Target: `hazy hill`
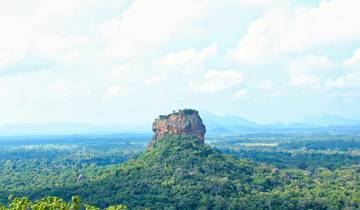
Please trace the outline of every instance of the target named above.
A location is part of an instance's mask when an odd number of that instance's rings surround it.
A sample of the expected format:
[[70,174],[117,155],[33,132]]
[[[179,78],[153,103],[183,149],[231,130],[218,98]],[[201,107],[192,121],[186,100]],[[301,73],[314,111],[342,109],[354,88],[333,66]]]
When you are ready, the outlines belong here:
[[340,116],[327,114],[323,114],[323,115],[316,116],[311,118],[308,118],[304,119],[305,122],[310,123],[315,125],[324,126],[347,126],[360,125],[360,120],[352,119],[345,118]]
[[298,122],[291,123],[275,122],[276,123],[262,124],[256,123],[246,119],[240,116],[230,115],[221,116],[212,114],[207,112],[202,112],[203,120],[207,127],[208,133],[211,134],[232,133],[235,134],[245,132],[341,132],[354,132],[359,131],[360,125],[360,120],[355,120],[342,117],[334,115],[320,115],[316,117],[309,118]]
[[[349,119],[339,116],[326,114],[304,119],[298,122],[290,123],[277,122],[268,124],[260,124],[246,119],[240,116],[232,115],[226,115],[222,116],[213,114],[208,112],[200,112],[203,120],[207,128],[208,134],[238,134],[244,132],[356,132],[360,131],[360,120]],[[0,136],[18,136],[41,135],[75,135],[94,134],[99,135],[106,134],[129,133],[152,133],[150,128],[151,122],[145,125],[141,124],[133,125],[109,124],[92,124],[68,122],[60,122],[58,123],[39,123],[17,124],[12,124],[0,126]]]
[[94,134],[103,134],[126,133],[150,133],[149,125],[128,125],[106,124],[92,124],[69,122],[61,122],[57,123],[38,123],[16,124],[12,124],[0,126],[0,136],[14,136],[49,135],[71,135]]

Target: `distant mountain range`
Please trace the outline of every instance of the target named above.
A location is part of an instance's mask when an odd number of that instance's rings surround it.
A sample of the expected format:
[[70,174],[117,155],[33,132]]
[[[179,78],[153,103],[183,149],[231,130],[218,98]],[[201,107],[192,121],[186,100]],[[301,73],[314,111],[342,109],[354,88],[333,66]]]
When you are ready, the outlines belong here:
[[12,124],[0,126],[0,136],[17,136],[40,135],[74,135],[91,134],[102,135],[122,133],[149,133],[152,131],[148,129],[149,125],[137,125],[103,124],[92,124],[69,122],[60,122],[56,123],[39,123],[17,124]]
[[231,133],[254,132],[339,132],[354,133],[352,132],[360,133],[360,120],[349,119],[339,116],[326,114],[311,118],[305,119],[300,122],[291,123],[287,123],[279,122],[267,124],[261,124],[250,121],[244,118],[239,116],[229,115],[222,116],[216,115],[206,112],[201,112],[201,115],[205,125],[206,125],[208,133],[212,134],[223,133]]
[[[239,116],[231,115],[226,115],[222,116],[213,114],[208,112],[200,112],[200,115],[203,121],[206,126],[208,135],[215,134],[237,134],[247,132],[318,132],[353,133],[360,133],[360,120],[349,119],[339,116],[326,114],[310,118],[304,119],[299,122],[291,123],[287,123],[279,122],[267,124],[262,124],[256,123]],[[138,133],[151,134],[152,132],[149,128],[152,122],[147,124],[139,125],[102,124],[92,124],[68,122],[62,122],[58,123],[40,123],[18,124],[12,124],[0,126],[0,136],[17,136],[40,135],[71,135],[94,134],[106,134],[129,133]]]
[[341,126],[356,125],[360,125],[360,120],[350,119],[345,118],[340,116],[327,114],[324,114],[316,117],[305,119],[304,120],[305,122],[316,125],[325,126]]

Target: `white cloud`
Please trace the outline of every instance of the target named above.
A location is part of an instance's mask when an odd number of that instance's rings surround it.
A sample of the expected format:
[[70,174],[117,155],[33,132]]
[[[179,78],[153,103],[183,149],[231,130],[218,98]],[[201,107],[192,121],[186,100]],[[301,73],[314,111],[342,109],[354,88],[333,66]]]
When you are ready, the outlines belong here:
[[231,58],[241,63],[250,64],[261,64],[270,62],[288,53],[304,51],[312,47],[324,44],[340,43],[360,40],[360,14],[357,9],[360,7],[360,1],[356,0],[333,0],[329,1],[322,1],[317,8],[293,7],[289,6],[280,8],[272,9],[268,11],[261,17],[252,23],[249,27],[246,36],[241,39],[236,49],[232,50],[229,54]]
[[157,57],[151,60],[151,66],[153,70],[157,73],[164,74],[173,74],[175,73],[179,75],[188,75],[186,76],[200,74],[203,70],[204,64],[209,60],[216,57],[217,53],[217,45],[211,45],[209,46],[198,50],[191,48],[179,51],[170,52],[161,57]]
[[344,66],[347,67],[360,67],[360,49],[358,49],[354,51],[352,57],[349,58],[343,61]]
[[[94,9],[95,0],[70,0],[58,1],[35,0],[31,2],[25,2],[2,0],[0,3],[0,27],[2,30],[0,34],[0,68],[4,68],[9,66],[29,57],[35,57],[43,61],[52,60],[60,61],[60,63],[77,61],[85,53],[79,49],[84,46],[91,48],[91,42],[87,42],[88,38],[92,37],[94,33],[87,33],[85,29],[77,29],[81,27],[70,27],[77,23],[74,17],[90,11]],[[108,3],[113,0],[104,0]],[[68,28],[62,28],[65,24]],[[22,71],[27,71],[27,68]]]
[[342,65],[343,69],[342,74],[334,78],[328,78],[325,84],[327,88],[348,89],[356,89],[360,88],[360,49],[356,49],[353,53],[351,57],[346,59],[342,62],[343,66]]
[[[327,19],[335,25],[328,26],[325,22],[324,13],[338,15],[339,13],[329,11],[330,6],[340,1],[334,0],[323,3],[317,8],[296,8],[287,0],[237,0],[223,1],[201,0],[197,1],[139,0],[128,1],[108,0],[67,0],[56,2],[44,0],[36,0],[29,2],[15,0],[0,0],[0,26],[3,30],[0,36],[0,96],[6,96],[2,103],[2,121],[25,121],[69,119],[80,120],[118,120],[113,113],[121,113],[119,106],[126,108],[139,109],[148,114],[152,106],[159,110],[159,106],[168,108],[181,104],[195,104],[200,107],[204,98],[210,101],[215,97],[220,100],[213,103],[202,103],[220,110],[229,108],[218,101],[233,100],[234,97],[245,98],[251,93],[249,104],[266,94],[266,100],[271,100],[270,94],[291,96],[298,87],[315,87],[322,83],[335,92],[356,92],[360,78],[356,71],[360,52],[356,52],[340,66],[345,69],[337,69],[336,74],[330,75],[328,69],[334,70],[334,64],[324,55],[302,58],[304,50],[308,54],[328,54],[338,58],[337,49],[328,53],[321,48],[316,48],[317,44],[345,41],[352,47],[356,44],[358,23],[349,21],[349,25],[337,26],[340,20]],[[249,25],[248,33],[240,42],[233,55],[243,63],[257,63],[270,62],[275,58],[284,58],[281,62],[265,67],[275,72],[261,72],[264,68],[242,68],[225,62],[220,58],[222,53],[226,53],[230,44],[237,41],[235,35],[244,33],[244,28]],[[241,72],[232,69],[239,69],[247,74],[251,81],[260,81],[250,86],[257,91],[243,87],[244,80]],[[351,14],[357,20],[354,12],[337,6],[337,10],[346,11],[344,23]],[[30,72],[29,68],[44,69],[26,74],[14,74],[3,76],[9,72]],[[151,94],[162,99],[150,101],[146,109],[141,109],[142,104],[148,102]],[[351,27],[354,34],[348,37],[339,31]],[[187,90],[200,93],[195,99],[189,99]],[[247,22],[264,13],[256,22]],[[99,109],[106,110],[108,116],[99,112]],[[289,65],[289,71],[282,70],[283,66]],[[283,56],[290,52],[297,52],[288,57]],[[14,107],[18,107],[19,111],[11,112]],[[117,97],[124,100],[109,100]],[[66,102],[57,107],[59,101]],[[228,70],[207,70],[216,68]],[[282,97],[286,103],[289,97]],[[289,63],[295,57],[299,59]]]
[[274,85],[272,81],[268,80],[262,80],[262,82],[261,80],[257,86],[260,90],[265,91],[269,91],[273,89],[274,87]]
[[334,66],[333,62],[328,59],[325,55],[308,55],[301,59],[290,62],[289,67],[290,85],[295,86],[306,86],[318,88],[322,84],[320,84],[324,79],[328,72],[328,70]]
[[242,89],[240,90],[235,93],[235,97],[240,98],[244,98],[248,96],[248,90],[246,89]]
[[[319,56],[315,55],[306,56],[303,58],[293,61],[289,63],[289,74],[290,78],[289,85],[295,87],[305,87],[309,88],[313,90],[316,89],[327,92],[342,91],[347,91],[356,89],[360,88],[360,69],[358,69],[358,61],[360,52],[359,50],[355,50],[352,56],[346,59],[341,62],[335,63],[330,60],[324,55]],[[337,95],[342,97],[342,93]]]
[[70,99],[70,98],[82,96],[87,96],[91,94],[91,90],[85,86],[85,85],[73,82],[72,81],[58,80],[51,87],[53,91],[55,99],[61,101],[66,101]]
[[[1,15],[0,22],[0,28],[2,29],[0,35],[0,68],[10,64],[14,63],[24,56],[28,49],[28,45],[27,41],[28,39],[27,35],[29,34],[29,28],[23,24],[18,19],[19,18],[14,16],[5,14]],[[17,24],[16,21],[19,21]]]
[[128,64],[114,65],[112,66],[108,73],[108,77],[110,80],[125,81],[133,82],[135,79],[136,81],[138,76],[134,73],[137,72],[138,67],[130,63],[126,63]]
[[66,91],[70,88],[70,85],[67,83],[63,81],[57,81],[53,86],[53,88],[56,92],[61,93],[62,93]]
[[325,83],[325,87],[332,90],[336,89],[340,89],[348,91],[350,90],[350,92],[357,91],[360,87],[360,49],[356,49],[350,57],[342,61],[342,69],[341,74],[336,75],[336,77],[328,77]]
[[342,92],[341,96],[343,99],[345,103],[349,103],[354,101],[355,100],[359,97],[359,92],[357,91],[348,91],[343,93]]
[[279,88],[274,90],[272,94],[272,96],[277,97],[282,97],[289,93],[288,89],[285,87],[281,87]]
[[242,7],[246,6],[257,7],[265,7],[267,8],[275,6],[287,4],[286,5],[290,2],[287,0],[237,0],[238,5]]
[[198,82],[191,82],[189,85],[190,90],[197,92],[214,93],[220,92],[231,88],[239,86],[244,82],[244,78],[241,72],[233,70],[209,70],[205,75],[202,81]]
[[68,62],[72,63],[78,60],[82,56],[81,48],[89,44],[87,39],[84,35],[73,34],[69,36],[61,36],[56,34],[50,33],[40,33],[35,36],[31,44],[33,53],[43,59],[47,59],[59,61],[61,64]]
[[109,86],[104,96],[106,99],[110,99],[122,96],[126,96],[131,94],[134,92],[128,87],[124,86],[112,85],[113,86]]
[[360,88],[360,72],[350,72],[352,73],[347,73],[334,79],[328,79],[326,83],[326,86],[330,88]]
[[107,74],[107,79],[113,83],[122,85],[126,85],[135,86],[139,88],[143,86],[153,86],[162,84],[169,77],[165,72],[153,71],[148,67],[150,66],[145,64],[141,62],[138,63],[134,62],[132,63],[130,62],[125,64],[115,65],[112,66]]
[[139,88],[143,86],[152,86],[159,85],[167,81],[167,79],[176,75],[179,80],[189,76],[189,74],[194,75],[201,73],[204,63],[209,59],[214,57],[217,52],[217,45],[211,45],[200,50],[196,50],[192,48],[174,52],[168,53],[161,57],[157,57],[148,59],[140,59],[136,61],[123,62],[122,64],[113,64],[107,74],[107,79],[116,84],[123,85],[128,85],[135,86]]
[[190,25],[205,12],[210,8],[212,4],[211,1],[206,0],[194,1],[190,0],[176,1],[161,0],[145,1],[138,0],[120,17],[116,17],[106,22],[99,27],[98,30],[105,42],[108,44],[105,51],[105,56],[112,58],[117,58],[122,59],[138,57],[151,53],[162,43],[166,42],[179,31],[185,27]]
[[293,86],[309,86],[316,85],[313,87],[319,87],[319,83],[321,82],[321,78],[317,76],[312,75],[308,75],[304,74],[305,75],[292,75],[293,78],[291,79],[290,84]]
[[161,58],[155,59],[154,63],[158,65],[164,66],[171,67],[182,65],[202,64],[205,61],[213,57],[217,54],[217,47],[216,45],[212,45],[210,46],[202,49],[198,51],[192,48],[176,52],[172,52],[167,54],[163,57]]
[[2,87],[0,87],[0,96],[6,96],[8,94],[8,90]]

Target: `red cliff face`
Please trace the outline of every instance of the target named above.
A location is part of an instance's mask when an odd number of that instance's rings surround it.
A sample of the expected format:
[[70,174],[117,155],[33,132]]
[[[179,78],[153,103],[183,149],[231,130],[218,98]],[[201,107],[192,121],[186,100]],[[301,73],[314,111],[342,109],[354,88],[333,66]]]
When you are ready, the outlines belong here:
[[153,132],[155,133],[153,137],[153,142],[149,146],[158,139],[162,137],[163,135],[168,134],[182,135],[186,135],[194,137],[198,139],[200,143],[204,143],[204,137],[206,129],[199,115],[198,111],[189,109],[183,109],[185,110],[180,110],[171,114],[167,115],[162,115],[154,121],[153,126]]

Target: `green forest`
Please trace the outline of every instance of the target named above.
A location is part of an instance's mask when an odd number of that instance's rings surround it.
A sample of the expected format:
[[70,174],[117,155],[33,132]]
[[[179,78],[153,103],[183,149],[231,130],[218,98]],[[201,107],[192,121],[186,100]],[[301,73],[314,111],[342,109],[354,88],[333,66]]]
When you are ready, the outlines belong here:
[[210,144],[202,144],[190,136],[166,135],[155,143],[152,148],[146,148],[144,144],[117,144],[113,143],[100,147],[95,144],[46,144],[34,146],[10,146],[2,147],[0,155],[1,159],[0,196],[3,209],[107,209],[252,209],[360,209],[360,158],[358,137],[340,136],[311,136],[303,135],[285,136],[257,135],[253,136],[209,138]]

